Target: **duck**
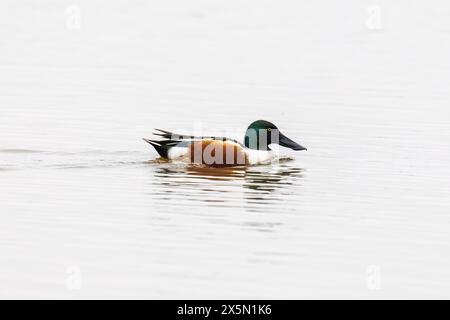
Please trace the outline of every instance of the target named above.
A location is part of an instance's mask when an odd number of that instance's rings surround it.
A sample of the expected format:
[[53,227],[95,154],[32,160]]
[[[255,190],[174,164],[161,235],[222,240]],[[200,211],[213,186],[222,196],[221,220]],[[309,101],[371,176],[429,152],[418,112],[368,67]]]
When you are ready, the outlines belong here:
[[247,129],[242,143],[231,138],[214,136],[201,136],[183,135],[160,129],[155,129],[154,135],[163,138],[163,140],[148,139],[143,138],[144,141],[153,146],[162,159],[173,160],[179,159],[192,164],[196,164],[213,167],[223,167],[255,165],[269,163],[278,158],[278,155],[269,146],[275,144],[297,151],[307,150],[307,148],[290,139],[279,130],[277,126],[270,122],[265,120],[258,120],[251,123]]

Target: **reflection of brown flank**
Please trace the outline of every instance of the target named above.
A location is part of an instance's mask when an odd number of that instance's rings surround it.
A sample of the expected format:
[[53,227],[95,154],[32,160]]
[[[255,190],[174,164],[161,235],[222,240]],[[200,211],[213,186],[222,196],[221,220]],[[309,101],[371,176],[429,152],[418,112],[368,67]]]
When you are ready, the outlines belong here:
[[189,147],[189,158],[192,163],[201,164],[217,167],[221,167],[243,165],[248,165],[248,159],[243,147],[233,142],[216,140],[204,140],[202,141],[196,141],[191,143]]

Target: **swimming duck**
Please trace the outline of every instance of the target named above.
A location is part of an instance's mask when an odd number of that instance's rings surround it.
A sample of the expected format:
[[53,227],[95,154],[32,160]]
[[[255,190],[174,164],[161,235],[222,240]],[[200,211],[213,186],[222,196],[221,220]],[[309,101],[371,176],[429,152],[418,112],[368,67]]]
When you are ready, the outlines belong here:
[[270,149],[270,144],[275,144],[295,150],[307,150],[306,148],[295,142],[280,132],[280,131],[272,122],[262,120],[252,122],[247,129],[244,139],[244,144],[226,137],[204,136],[191,136],[176,134],[166,130],[156,129],[156,135],[165,139],[161,140],[142,139],[153,146],[161,157],[167,159],[180,159],[192,163],[216,167],[251,165],[267,163],[277,158],[277,154]]

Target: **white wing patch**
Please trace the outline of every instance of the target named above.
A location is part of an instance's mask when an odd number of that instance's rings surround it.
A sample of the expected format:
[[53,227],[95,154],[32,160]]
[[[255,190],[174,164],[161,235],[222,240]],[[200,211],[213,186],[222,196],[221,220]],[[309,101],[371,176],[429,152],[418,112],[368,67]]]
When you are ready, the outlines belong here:
[[184,156],[188,154],[189,150],[189,148],[185,147],[173,147],[168,150],[168,158],[171,159],[176,159]]

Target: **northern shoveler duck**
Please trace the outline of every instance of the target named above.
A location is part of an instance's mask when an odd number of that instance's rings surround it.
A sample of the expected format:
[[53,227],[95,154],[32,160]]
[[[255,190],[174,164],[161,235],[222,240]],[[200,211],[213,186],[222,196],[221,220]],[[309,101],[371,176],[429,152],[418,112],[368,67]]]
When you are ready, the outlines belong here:
[[243,143],[225,137],[203,136],[191,136],[176,134],[165,130],[155,129],[159,132],[153,134],[164,138],[164,140],[158,140],[142,139],[153,146],[161,157],[167,159],[180,159],[185,160],[191,163],[217,167],[251,165],[269,162],[277,158],[277,154],[270,149],[270,144],[275,144],[295,150],[307,150],[307,149],[290,139],[280,132],[278,128],[272,123],[264,120],[259,120],[251,123],[246,132]]

